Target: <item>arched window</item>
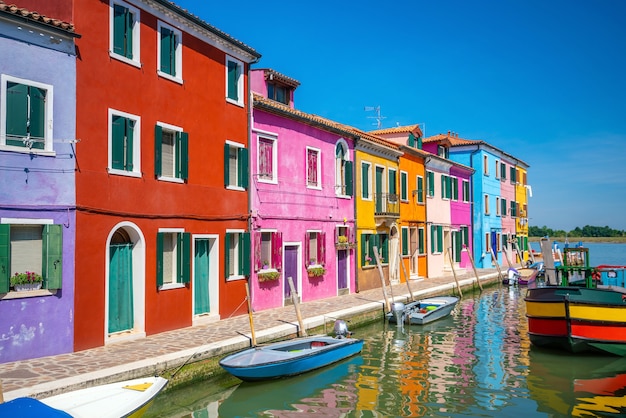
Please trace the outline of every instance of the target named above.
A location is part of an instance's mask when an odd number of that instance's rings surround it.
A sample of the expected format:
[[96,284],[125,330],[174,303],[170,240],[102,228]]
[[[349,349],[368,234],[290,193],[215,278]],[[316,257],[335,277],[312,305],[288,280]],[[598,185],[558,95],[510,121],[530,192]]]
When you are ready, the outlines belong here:
[[336,195],[341,196],[352,196],[353,192],[353,168],[352,161],[349,160],[349,157],[347,145],[344,140],[340,140],[336,145],[335,160],[335,178],[336,176],[335,187]]

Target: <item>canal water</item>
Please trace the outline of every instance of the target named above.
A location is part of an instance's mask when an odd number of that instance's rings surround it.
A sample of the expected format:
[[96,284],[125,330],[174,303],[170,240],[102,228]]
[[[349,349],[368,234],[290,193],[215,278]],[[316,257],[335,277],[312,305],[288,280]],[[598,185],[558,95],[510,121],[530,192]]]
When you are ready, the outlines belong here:
[[311,417],[515,417],[618,416],[626,413],[626,359],[591,355],[577,355],[531,347],[527,334],[527,325],[523,300],[525,289],[498,285],[474,294],[465,294],[450,317],[425,326],[395,326],[381,321],[353,330],[355,336],[366,340],[362,353],[345,361],[308,374],[272,382],[242,383],[231,377],[210,380],[161,394],[147,413],[147,417]]

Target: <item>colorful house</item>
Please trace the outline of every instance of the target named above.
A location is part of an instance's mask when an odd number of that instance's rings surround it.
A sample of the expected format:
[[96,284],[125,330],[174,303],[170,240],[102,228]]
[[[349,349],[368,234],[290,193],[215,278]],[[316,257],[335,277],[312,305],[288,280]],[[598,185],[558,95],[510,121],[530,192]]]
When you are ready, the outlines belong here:
[[[76,227],[74,178],[76,137],[75,130],[76,107],[75,94],[76,68],[75,39],[80,36],[74,30],[74,26],[55,14],[47,18],[22,7],[10,6],[0,0],[0,169],[2,180],[0,187],[0,307],[0,363],[72,352],[74,340],[74,247]],[[39,289],[24,291],[19,289],[33,287]]]
[[292,293],[288,279],[291,278],[295,290],[303,302],[355,291],[355,230],[353,184],[355,134],[348,128],[326,119],[296,110],[294,103],[294,92],[299,85],[297,81],[270,69],[259,69],[251,71],[251,84],[253,92],[253,120],[250,151],[251,168],[250,193],[252,249],[252,270],[251,279],[252,305],[258,310],[281,306],[291,302]]
[[71,15],[75,26],[84,30],[76,43],[80,56],[76,72],[76,136],[81,139],[76,148],[76,227],[74,333],[74,351],[176,329],[245,312],[245,282],[249,272],[248,191],[248,67],[260,57],[256,51],[168,1],[68,0],[54,2],[40,2],[37,10],[62,9]]
[[522,260],[529,261],[528,228],[528,205],[529,197],[532,197],[532,189],[527,180],[527,175],[529,166],[523,161],[517,160],[517,164],[514,169],[511,169],[511,181],[515,183],[515,197],[517,210],[516,229],[517,242],[518,248],[522,255]]
[[418,125],[412,125],[371,131],[370,133],[389,141],[398,144],[402,153],[399,162],[400,175],[399,180],[399,191],[400,211],[399,224],[401,228],[400,250],[403,264],[400,269],[400,278],[406,280],[405,273],[411,280],[422,279],[427,275],[426,217],[425,170],[424,161],[430,154],[422,150],[422,132]]

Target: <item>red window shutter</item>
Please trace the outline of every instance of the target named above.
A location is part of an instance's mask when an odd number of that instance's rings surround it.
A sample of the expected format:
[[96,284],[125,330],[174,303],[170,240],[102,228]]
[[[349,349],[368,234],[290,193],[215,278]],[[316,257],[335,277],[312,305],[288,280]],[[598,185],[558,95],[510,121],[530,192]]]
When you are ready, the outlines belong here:
[[282,270],[282,232],[276,232],[272,234],[272,267],[278,271]]
[[262,269],[262,264],[263,262],[261,254],[262,243],[261,245],[262,233],[260,232],[255,232],[254,235],[254,243],[255,271],[256,272]]
[[322,265],[323,267],[325,264],[325,239],[326,235],[325,232],[320,232],[318,235],[318,264]]

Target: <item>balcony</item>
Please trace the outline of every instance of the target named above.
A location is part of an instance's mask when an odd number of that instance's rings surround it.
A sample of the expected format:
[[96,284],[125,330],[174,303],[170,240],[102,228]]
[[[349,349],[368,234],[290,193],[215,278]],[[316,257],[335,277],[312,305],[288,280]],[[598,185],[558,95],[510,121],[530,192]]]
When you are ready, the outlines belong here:
[[399,197],[397,194],[382,193],[378,194],[374,194],[375,206],[375,217],[398,218],[400,214]]

